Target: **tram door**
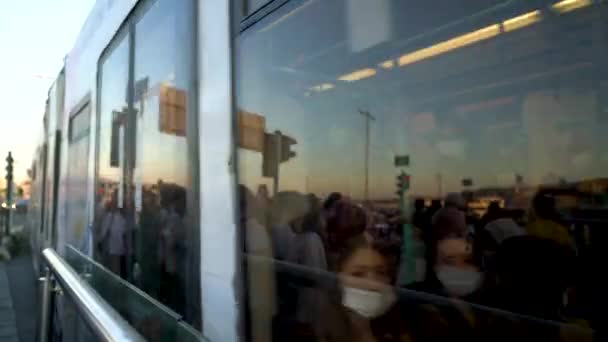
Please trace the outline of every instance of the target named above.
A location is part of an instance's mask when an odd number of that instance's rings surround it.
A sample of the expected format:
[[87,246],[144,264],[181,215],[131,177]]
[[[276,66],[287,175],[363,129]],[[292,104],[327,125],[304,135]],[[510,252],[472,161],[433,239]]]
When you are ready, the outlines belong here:
[[[103,53],[98,63],[95,187],[93,242],[94,265],[83,257],[79,248],[68,248],[68,257],[92,265],[92,287],[145,336],[155,336],[148,330],[157,327],[171,337],[184,333],[179,322],[185,323],[196,331],[201,327],[199,267],[198,170],[197,129],[192,47],[194,18],[190,15],[193,1],[158,0],[145,2],[138,6]],[[158,50],[158,42],[164,42],[165,48]]]
[[65,209],[66,216],[65,239],[66,243],[77,247],[86,254],[90,254],[92,250],[92,227],[86,223],[89,222],[88,190],[89,178],[89,162],[90,130],[91,112],[88,96],[83,103],[77,107],[70,117],[69,121],[67,143],[68,141],[68,157],[66,175],[66,184]]
[[56,225],[57,211],[57,199],[60,168],[59,169],[61,154],[60,155],[62,137],[60,129],[61,125],[60,120],[63,110],[63,93],[64,81],[63,74],[60,74],[56,82],[51,88],[49,92],[49,97],[47,105],[47,129],[45,129],[46,138],[47,142],[46,147],[44,179],[44,186],[42,222],[42,232],[39,243],[40,251],[48,247],[56,248],[57,238],[57,229]]

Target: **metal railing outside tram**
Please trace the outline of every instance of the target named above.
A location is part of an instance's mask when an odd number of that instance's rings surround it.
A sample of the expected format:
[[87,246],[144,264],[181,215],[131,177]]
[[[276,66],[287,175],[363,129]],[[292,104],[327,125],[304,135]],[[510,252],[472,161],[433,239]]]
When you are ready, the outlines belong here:
[[42,286],[42,295],[38,338],[39,342],[48,342],[51,331],[53,295],[66,295],[70,300],[89,329],[98,340],[103,341],[144,341],[143,337],[130,325],[64,260],[51,248],[47,248],[42,253],[42,257],[46,266],[46,276],[41,278]]

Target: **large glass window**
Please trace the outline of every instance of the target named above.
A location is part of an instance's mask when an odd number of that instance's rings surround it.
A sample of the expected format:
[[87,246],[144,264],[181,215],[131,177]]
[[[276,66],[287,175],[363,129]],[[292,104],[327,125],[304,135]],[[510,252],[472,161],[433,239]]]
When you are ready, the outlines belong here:
[[[125,33],[116,38],[112,49],[106,56],[101,64],[100,71],[100,85],[98,131],[97,160],[97,181],[96,216],[105,214],[104,206],[112,204],[117,209],[122,209],[123,203],[124,188],[119,188],[123,179],[120,166],[123,161],[119,160],[119,156],[124,148],[124,130],[126,125],[127,105],[127,92],[129,81],[129,38]],[[101,254],[97,258],[102,259],[101,244],[103,237],[99,236],[97,252]],[[121,200],[119,205],[119,196]]]
[[135,24],[134,99],[135,126],[137,135],[133,178],[135,207],[139,220],[136,247],[136,258],[141,270],[140,284],[142,288],[185,317],[189,323],[200,326],[199,236],[198,215],[198,182],[197,126],[193,85],[195,74],[193,67],[193,26],[191,10],[192,2],[187,0],[176,1],[162,0],[154,4],[145,15]]
[[238,171],[242,231],[246,257],[247,336],[254,341],[278,340],[413,341],[454,338],[488,340],[535,337],[539,340],[586,340],[603,324],[602,309],[594,298],[602,297],[599,250],[608,211],[608,169],[606,93],[608,84],[606,5],[582,0],[530,2],[526,1],[391,1],[342,0],[338,1],[291,1],[243,31],[237,42],[237,115]]
[[244,8],[245,6],[245,15],[248,15],[253,13],[270,1],[268,0],[244,0],[242,1]]
[[[179,319],[201,329],[200,311],[198,189],[197,127],[194,90],[193,45],[193,1],[158,0],[146,2],[139,6],[101,62],[101,79],[95,227],[95,252],[97,260],[125,282],[138,286],[137,294],[127,294],[129,286],[111,285],[122,290],[121,294],[110,294],[125,316],[142,318],[132,322],[136,327],[143,324],[158,326],[164,336],[173,336]],[[142,308],[134,307],[127,303],[128,296],[150,298],[147,303],[149,314],[140,316]]]
[[81,250],[90,251],[89,243],[90,239],[87,228],[87,181],[89,178],[89,150],[90,120],[91,120],[89,103],[87,103],[83,108],[70,119],[69,128],[68,166],[67,173],[67,182],[66,211],[67,221],[66,240],[71,244],[75,246],[79,246]]
[[[131,231],[127,232],[127,216],[124,205],[124,142],[128,113],[128,96],[127,92],[129,83],[129,51],[130,41],[128,35],[123,34],[116,39],[113,47],[101,63],[98,131],[95,224],[95,248],[94,255],[96,259],[116,273],[124,277],[127,275],[127,238],[131,236]],[[110,239],[110,232],[114,233]]]

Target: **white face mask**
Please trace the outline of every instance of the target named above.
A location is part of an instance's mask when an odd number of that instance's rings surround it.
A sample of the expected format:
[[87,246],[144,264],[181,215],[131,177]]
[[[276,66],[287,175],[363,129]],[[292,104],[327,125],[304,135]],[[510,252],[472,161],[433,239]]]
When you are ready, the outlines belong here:
[[393,291],[389,288],[386,290],[381,292],[348,287],[343,287],[343,293],[342,304],[349,309],[368,319],[375,318],[385,313],[396,301],[396,297]]
[[468,295],[478,289],[481,284],[482,279],[482,275],[479,271],[472,269],[464,269],[453,266],[438,266],[435,270],[437,277],[439,280],[450,294],[460,297]]

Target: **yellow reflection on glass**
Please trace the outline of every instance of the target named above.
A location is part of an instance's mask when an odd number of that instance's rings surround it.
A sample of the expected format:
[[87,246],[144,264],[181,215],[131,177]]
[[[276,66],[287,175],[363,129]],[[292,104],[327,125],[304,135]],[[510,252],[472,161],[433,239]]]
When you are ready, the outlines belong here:
[[398,62],[400,66],[403,66],[414,63],[418,61],[432,57],[460,48],[470,45],[474,43],[494,37],[500,33],[500,24],[494,24],[472,32],[462,35],[426,48],[421,49],[401,56]]
[[367,78],[376,75],[376,70],[372,68],[366,68],[358,70],[357,70],[348,74],[343,75],[338,78],[338,80],[350,82],[352,82]]
[[393,68],[396,64],[394,60],[388,60],[379,64],[380,67],[384,69],[389,69]]
[[541,14],[540,10],[534,10],[536,11],[529,12],[519,16],[503,21],[503,28],[505,32],[513,31],[537,22],[541,20]]
[[560,13],[563,13],[571,11],[580,8],[588,6],[592,4],[592,0],[566,0],[558,2],[552,5],[552,9]]
[[311,90],[317,92],[321,92],[329,90],[334,88],[336,86],[331,83],[321,83],[323,84],[312,86],[314,87],[308,88]]

